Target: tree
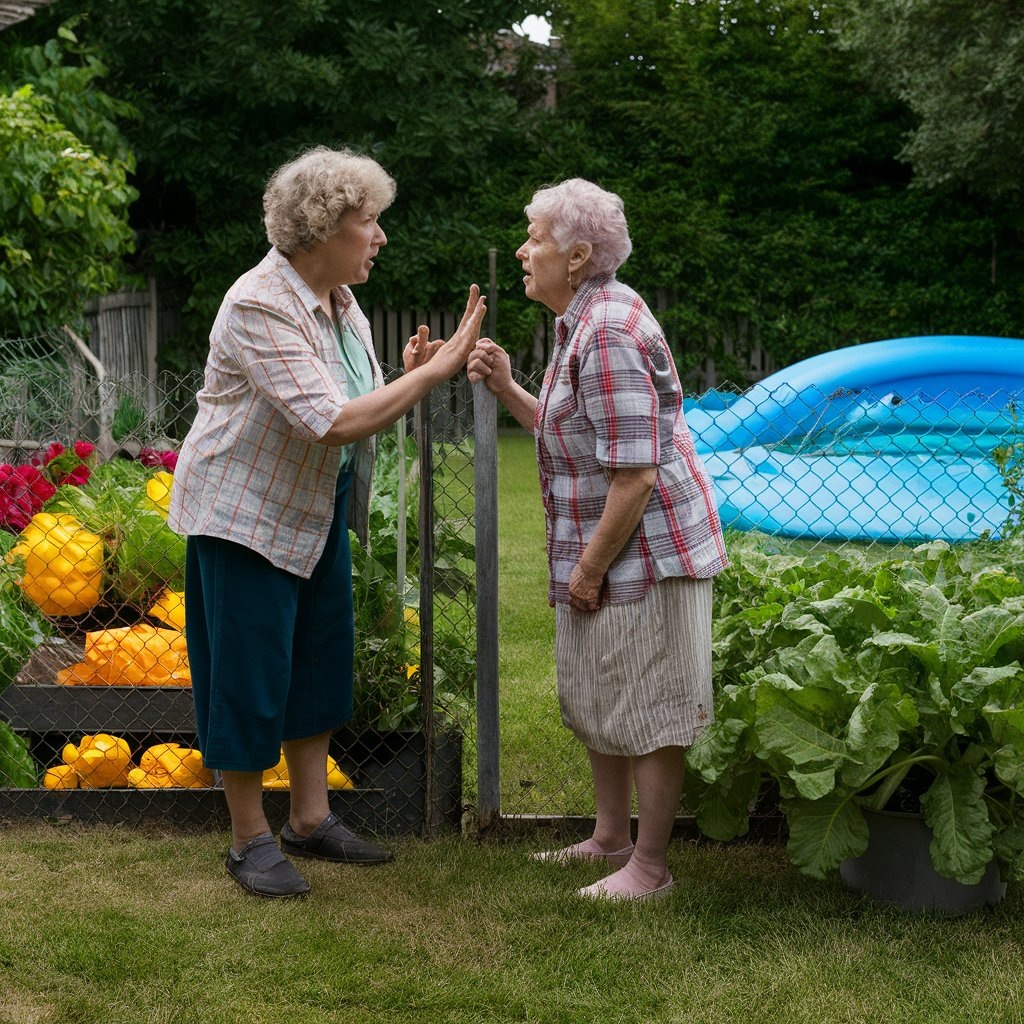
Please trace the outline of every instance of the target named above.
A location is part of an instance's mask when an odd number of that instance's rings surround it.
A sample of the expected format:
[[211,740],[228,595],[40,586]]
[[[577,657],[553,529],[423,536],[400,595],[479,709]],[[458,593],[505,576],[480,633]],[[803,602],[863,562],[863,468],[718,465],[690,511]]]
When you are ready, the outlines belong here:
[[580,173],[623,195],[636,245],[622,276],[658,305],[684,371],[745,327],[781,363],[853,342],[926,333],[1012,333],[1024,314],[1024,296],[1005,279],[992,280],[990,237],[993,230],[1019,242],[1003,251],[1007,268],[1020,264],[1019,232],[1013,218],[978,196],[910,189],[911,171],[896,158],[914,118],[902,102],[877,90],[839,42],[841,3],[795,0],[560,0],[555,9],[555,32],[561,36],[566,68],[560,79],[560,99],[534,181]]
[[516,128],[517,103],[503,87],[508,56],[502,31],[541,5],[525,0],[302,0],[283,4],[276,0],[146,0],[59,0],[23,27],[31,33],[71,10],[84,12],[81,32],[103,50],[116,90],[141,112],[129,135],[139,160],[135,183],[141,195],[132,212],[147,268],[185,293],[187,321],[175,364],[183,367],[200,361],[216,308],[229,284],[267,250],[261,222],[262,189],[273,168],[313,144],[348,145],[373,155],[397,178],[398,199],[382,221],[390,240],[369,283],[360,289],[361,302],[420,307],[456,301],[471,280],[486,279],[486,236],[467,199]]
[[919,181],[928,187],[962,183],[983,194],[998,197],[1021,192],[1021,166],[1024,161],[1024,3],[1015,0],[853,0],[842,27],[845,40],[874,79],[906,103],[918,118],[901,153],[912,164]]
[[[13,338],[41,332],[80,318],[85,300],[115,288],[125,275],[122,259],[134,246],[134,235],[128,223],[128,208],[136,193],[125,181],[134,161],[112,118],[128,111],[96,86],[105,71],[95,57],[78,49],[74,34],[65,27],[60,40],[11,54],[2,79],[9,83],[0,96],[0,334]],[[65,63],[66,50],[77,51],[84,61],[76,65]]]

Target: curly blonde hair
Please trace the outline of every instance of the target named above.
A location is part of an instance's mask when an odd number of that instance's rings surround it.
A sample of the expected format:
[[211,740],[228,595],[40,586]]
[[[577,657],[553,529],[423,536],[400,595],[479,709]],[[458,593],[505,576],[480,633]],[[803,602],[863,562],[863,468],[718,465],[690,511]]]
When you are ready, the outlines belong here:
[[343,214],[351,208],[367,209],[377,215],[390,205],[396,194],[396,183],[376,161],[346,148],[336,150],[318,145],[278,168],[270,178],[263,196],[264,222],[268,241],[287,256],[324,241],[334,232]]
[[614,274],[630,255],[632,248],[622,198],[585,179],[575,178],[537,190],[524,211],[530,220],[546,221],[552,237],[561,252],[566,252],[580,241],[592,244],[592,253],[583,270],[583,278]]

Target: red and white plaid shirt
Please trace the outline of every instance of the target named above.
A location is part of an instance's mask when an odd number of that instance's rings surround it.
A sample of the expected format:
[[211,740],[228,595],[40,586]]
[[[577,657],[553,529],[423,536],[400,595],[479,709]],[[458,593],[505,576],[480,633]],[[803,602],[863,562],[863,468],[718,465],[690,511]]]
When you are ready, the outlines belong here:
[[[198,413],[180,451],[167,523],[180,534],[213,536],[237,542],[263,555],[274,565],[308,579],[322,552],[332,521],[342,448],[318,442],[333,424],[348,399],[346,373],[334,327],[307,284],[275,247],[260,263],[237,280],[225,296],[213,328],[203,387],[197,395]],[[359,442],[351,466],[354,476],[349,502],[349,522],[364,541],[375,448],[372,438]],[[382,375],[373,350],[370,327],[348,287],[334,289],[335,303],[356,332],[370,359],[375,387],[383,386]]]
[[658,579],[673,577],[707,578],[718,574],[728,563],[712,483],[695,450],[682,410],[682,392],[674,362],[660,326],[640,296],[612,276],[584,280],[565,314],[556,320],[556,345],[539,398],[535,422],[536,447],[546,519],[550,601],[568,603],[568,581],[604,511],[612,469],[658,466],[657,480],[640,523],[607,572],[605,602],[624,603],[641,599]]

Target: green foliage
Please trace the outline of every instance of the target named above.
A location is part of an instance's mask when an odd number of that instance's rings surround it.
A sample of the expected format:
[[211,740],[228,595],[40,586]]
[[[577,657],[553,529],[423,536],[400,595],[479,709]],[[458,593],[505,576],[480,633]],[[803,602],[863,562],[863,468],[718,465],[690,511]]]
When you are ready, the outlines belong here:
[[[1024,538],[1024,441],[1013,441],[999,447],[992,453],[994,461],[1007,493],[1008,514],[1006,520],[1000,529],[1000,536],[1004,539],[1017,539]],[[1019,421],[1016,410],[1016,404],[1011,403],[1011,411],[1014,427],[1014,437],[1018,434]]]
[[52,630],[47,621],[33,604],[25,599],[20,588],[15,584],[16,570],[5,561],[6,554],[17,542],[17,535],[0,531],[0,636],[4,636],[0,648],[0,692],[12,682],[31,653],[51,634]]
[[172,531],[147,497],[146,483],[153,472],[134,460],[117,459],[97,466],[84,486],[60,488],[45,506],[46,511],[71,514],[88,530],[102,536],[108,554],[104,599],[115,605],[129,605],[142,615],[165,587],[178,591],[182,590],[185,555],[185,539]]
[[147,237],[146,256],[164,281],[181,286],[187,296],[185,333],[176,360],[184,369],[204,350],[210,323],[228,285],[267,250],[260,214],[263,188],[272,169],[313,144],[349,145],[373,155],[396,177],[399,197],[382,222],[391,240],[360,299],[396,306],[448,305],[470,281],[486,277],[487,242],[463,199],[498,151],[507,149],[517,102],[503,87],[507,75],[490,71],[504,60],[499,32],[543,5],[524,0],[480,0],[425,5],[414,0],[313,0],[284,4],[271,0],[157,0],[143,5],[125,0],[59,0],[18,31],[29,36],[71,13],[81,14],[80,35],[101,49],[115,90],[141,112],[129,135],[138,158],[139,202],[133,210],[134,223]]
[[112,119],[128,114],[128,108],[105,95],[95,84],[105,71],[96,58],[84,52],[81,65],[66,64],[65,46],[77,51],[74,34],[63,29],[64,46],[53,39],[44,46],[9,52],[0,73],[0,220],[0,331],[12,337],[40,332],[59,323],[80,319],[85,300],[113,289],[124,276],[120,260],[134,248],[134,235],[128,224],[128,207],[137,194],[126,182],[134,162]]
[[[812,5],[800,0],[667,3],[660,0],[563,0],[555,6],[555,32],[563,39],[558,108],[536,119],[530,160],[518,160],[504,179],[505,216],[522,220],[521,206],[534,186],[582,173],[623,196],[636,249],[620,274],[657,309],[684,373],[709,354],[724,363],[726,340],[755,339],[781,364],[849,343],[931,333],[1019,334],[1024,312],[1019,282],[1022,255],[1020,209],[969,195],[910,188],[910,171],[896,159],[915,120],[904,104],[880,92],[840,43],[844,2]],[[513,289],[519,268],[510,263],[505,281]],[[515,345],[530,347],[529,324]],[[727,373],[745,373],[745,363],[737,359]]]
[[964,183],[985,194],[1000,196],[1021,192],[1020,167],[1024,149],[1024,12],[1020,5],[999,0],[848,0],[849,15],[842,35],[872,78],[909,105],[918,120],[900,154],[912,164],[919,181],[929,186]]
[[[415,439],[407,438],[404,469],[409,478],[406,503],[406,546],[408,557],[405,579],[398,580],[398,482],[401,464],[396,434],[388,431],[378,436],[378,454],[370,512],[370,551],[363,549],[354,533],[350,535],[353,564],[353,587],[356,624],[355,674],[356,678],[354,722],[384,729],[418,728],[422,718],[419,691],[420,640],[419,599],[413,582],[419,575],[418,526],[419,493],[415,472]],[[434,615],[433,658],[435,711],[454,721],[469,720],[476,678],[475,645],[471,622],[456,623]],[[458,560],[473,557],[473,550],[446,519],[440,519],[435,535],[436,589],[454,591],[472,600],[474,579],[458,568]]]
[[148,421],[148,413],[136,400],[129,395],[125,395],[120,399],[114,413],[111,426],[111,434],[114,440],[120,443],[127,439],[138,437]]
[[13,729],[7,722],[0,720],[0,787],[31,788],[38,786],[38,768],[29,751],[26,741],[16,734]]
[[789,857],[805,872],[818,878],[865,849],[867,832],[860,805],[921,810],[935,837],[931,855],[938,872],[971,883],[995,856],[1011,874],[1024,875],[1021,799],[1024,795],[1024,552],[1019,544],[950,546],[938,541],[874,563],[855,554],[800,557],[766,554],[748,540],[731,537],[732,566],[720,578],[721,602],[714,629],[717,718],[687,754],[690,768],[700,781],[698,824],[714,838],[727,839],[746,832],[750,802],[766,778],[778,785],[790,830]]
[[[0,648],[0,692],[12,682],[30,655],[52,632],[48,622],[31,603],[24,598],[20,589],[15,583],[16,570],[3,558],[17,540],[16,535],[0,532],[0,634],[3,638]],[[38,767],[29,752],[26,742],[14,732],[7,722],[0,720],[0,787],[35,787],[38,783]]]

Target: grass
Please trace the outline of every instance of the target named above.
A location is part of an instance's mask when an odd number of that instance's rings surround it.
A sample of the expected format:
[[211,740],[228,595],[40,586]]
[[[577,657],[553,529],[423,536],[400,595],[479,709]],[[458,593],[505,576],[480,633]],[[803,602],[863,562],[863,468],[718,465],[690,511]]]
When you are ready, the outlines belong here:
[[501,802],[505,814],[591,814],[593,807],[589,768],[584,750],[562,725],[557,705],[554,660],[554,612],[548,605],[544,517],[532,438],[522,433],[500,435],[498,468],[499,514],[499,655],[501,759]]
[[953,920],[910,916],[866,903],[837,882],[814,883],[799,876],[775,845],[678,843],[669,860],[680,883],[668,901],[642,906],[594,905],[576,900],[573,889],[599,877],[597,866],[554,868],[524,858],[538,842],[512,838],[477,845],[455,837],[397,842],[395,863],[371,870],[303,862],[314,889],[307,901],[257,901],[227,882],[221,862],[227,837],[32,824],[7,831],[0,845],[0,1021],[9,1024],[133,1024],[141,1020],[182,1024],[361,1022],[674,1022],[769,1024],[1019,1022],[1024,1014],[1019,984],[1024,926],[1016,893],[998,908]]
[[[573,892],[602,874],[598,866],[553,867],[528,861],[525,853],[567,837],[509,827],[478,843],[457,836],[393,841],[396,862],[373,870],[303,862],[314,892],[302,902],[259,901],[236,889],[223,870],[226,834],[56,825],[32,821],[0,830],[0,1024],[374,1024],[378,1022],[501,1022],[650,1024],[1021,1024],[1024,1008],[1020,979],[1024,961],[1024,904],[1015,886],[1001,906],[955,919],[908,915],[864,900],[834,878],[821,883],[800,876],[778,844],[676,840],[669,854],[678,887],[663,903],[635,906],[584,904]],[[558,719],[553,666],[553,614],[547,605],[542,512],[530,439],[509,434],[500,438],[502,763],[505,808],[524,812],[555,795],[563,812],[586,810],[590,784],[583,755]]]

